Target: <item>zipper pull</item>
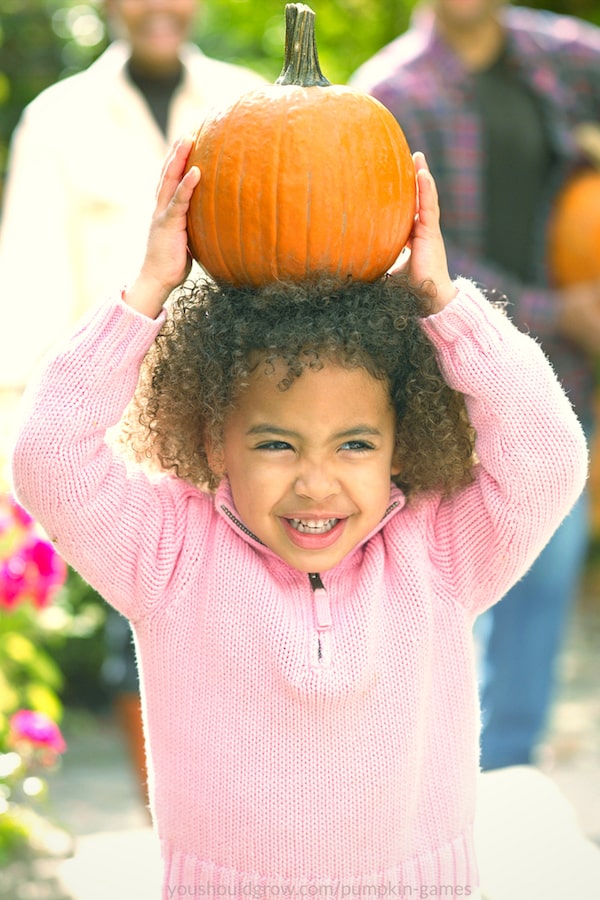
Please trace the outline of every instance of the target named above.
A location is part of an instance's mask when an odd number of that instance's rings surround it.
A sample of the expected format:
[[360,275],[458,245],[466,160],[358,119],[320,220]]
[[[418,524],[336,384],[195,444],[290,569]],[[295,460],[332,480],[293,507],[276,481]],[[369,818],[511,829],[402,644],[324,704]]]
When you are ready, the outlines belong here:
[[316,652],[313,663],[320,667],[330,665],[330,658],[329,633],[333,624],[328,594],[318,573],[308,573],[313,593],[314,614],[317,633]]
[[332,620],[329,597],[327,592],[318,573],[310,573],[309,576],[313,593],[316,626],[319,631],[327,630],[331,628],[333,623]]

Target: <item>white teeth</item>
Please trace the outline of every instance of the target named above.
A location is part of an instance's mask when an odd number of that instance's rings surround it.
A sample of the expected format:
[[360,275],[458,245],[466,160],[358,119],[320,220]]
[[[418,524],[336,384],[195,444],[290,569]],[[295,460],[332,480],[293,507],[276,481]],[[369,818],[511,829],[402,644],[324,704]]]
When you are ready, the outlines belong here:
[[328,532],[336,525],[339,520],[335,518],[318,520],[301,520],[293,518],[289,520],[293,528],[302,533],[308,533],[319,534]]

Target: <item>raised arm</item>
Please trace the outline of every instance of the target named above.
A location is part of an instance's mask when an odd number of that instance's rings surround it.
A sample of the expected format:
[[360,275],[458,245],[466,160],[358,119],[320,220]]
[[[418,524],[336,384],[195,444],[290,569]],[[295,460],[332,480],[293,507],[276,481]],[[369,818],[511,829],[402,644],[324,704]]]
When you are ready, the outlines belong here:
[[533,561],[580,494],[587,474],[587,453],[582,429],[566,396],[538,343],[517,329],[500,309],[495,309],[467,279],[450,280],[440,227],[439,209],[434,180],[427,170],[423,154],[415,154],[419,193],[419,207],[411,242],[411,255],[405,266],[414,285],[431,284],[431,313],[421,325],[436,348],[440,367],[448,384],[464,395],[469,417],[476,433],[477,464],[474,483],[453,497],[428,505],[432,515],[427,542],[432,556],[437,556],[437,569],[445,573],[449,594],[476,611],[497,600]]
[[149,478],[141,469],[132,469],[106,438],[108,429],[117,425],[136,388],[142,360],[164,322],[163,305],[172,289],[186,276],[189,264],[186,247],[185,222],[188,199],[200,173],[192,171],[180,180],[190,144],[184,140],[171,152],[161,178],[143,268],[125,297],[106,304],[89,315],[69,342],[42,370],[39,381],[28,389],[13,458],[13,483],[20,502],[38,519],[61,554],[112,603],[133,620],[160,604],[165,586],[172,576],[188,532],[189,515],[205,515],[211,502],[195,488],[173,477]]
[[192,144],[192,138],[184,137],[175,144],[165,161],[158,185],[155,208],[150,227],[145,258],[138,276],[125,293],[123,300],[135,310],[154,319],[161,311],[172,290],[184,281],[191,268],[191,259],[187,247],[186,215],[193,191],[200,179],[199,168],[193,167],[184,175],[187,160]]
[[442,311],[423,321],[423,327],[436,347],[441,368],[447,382],[464,395],[468,414],[476,433],[477,464],[474,483],[455,496],[441,502],[431,523],[430,547],[455,596],[476,613],[498,599],[527,570],[567,514],[584,487],[587,471],[587,453],[584,434],[568,399],[538,343],[515,328],[506,315],[490,306],[470,282],[459,282],[460,295]]

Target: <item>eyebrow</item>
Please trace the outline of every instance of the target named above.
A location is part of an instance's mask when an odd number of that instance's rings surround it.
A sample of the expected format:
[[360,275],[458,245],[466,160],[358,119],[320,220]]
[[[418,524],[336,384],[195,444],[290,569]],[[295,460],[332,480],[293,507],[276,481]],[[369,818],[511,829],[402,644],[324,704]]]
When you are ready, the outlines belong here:
[[[301,435],[299,433],[276,426],[269,423],[260,423],[253,426],[248,430],[247,435],[262,435],[267,434],[300,439]],[[337,440],[345,438],[349,438],[368,435],[369,436],[381,436],[381,431],[371,425],[365,424],[359,424],[349,429],[333,434],[332,438]]]

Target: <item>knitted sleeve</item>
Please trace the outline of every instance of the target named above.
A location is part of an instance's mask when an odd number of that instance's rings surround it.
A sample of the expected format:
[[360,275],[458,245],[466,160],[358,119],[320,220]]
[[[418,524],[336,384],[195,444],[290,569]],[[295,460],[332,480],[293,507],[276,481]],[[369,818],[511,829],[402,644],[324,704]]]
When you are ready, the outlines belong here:
[[451,594],[476,614],[494,602],[527,570],[581,493],[587,475],[587,450],[584,435],[572,408],[539,344],[516,328],[501,311],[492,307],[468,280],[458,279],[459,295],[443,311],[422,321],[422,326],[437,349],[440,366],[449,385],[464,394],[470,419],[476,431],[477,470],[474,483],[453,497],[430,506],[436,512],[431,517],[429,547],[433,567],[442,574]]
[[[211,502],[193,487],[173,477],[149,478],[145,473],[127,465],[106,440],[106,431],[119,422],[136,386],[141,362],[162,324],[164,316],[155,321],[137,313],[120,301],[96,309],[68,344],[43,368],[39,382],[26,394],[23,419],[13,454],[13,481],[17,498],[43,526],[62,556],[111,603],[133,620],[151,611],[163,599],[166,586],[172,576],[189,522],[190,506]],[[196,534],[198,546],[202,535]]]

